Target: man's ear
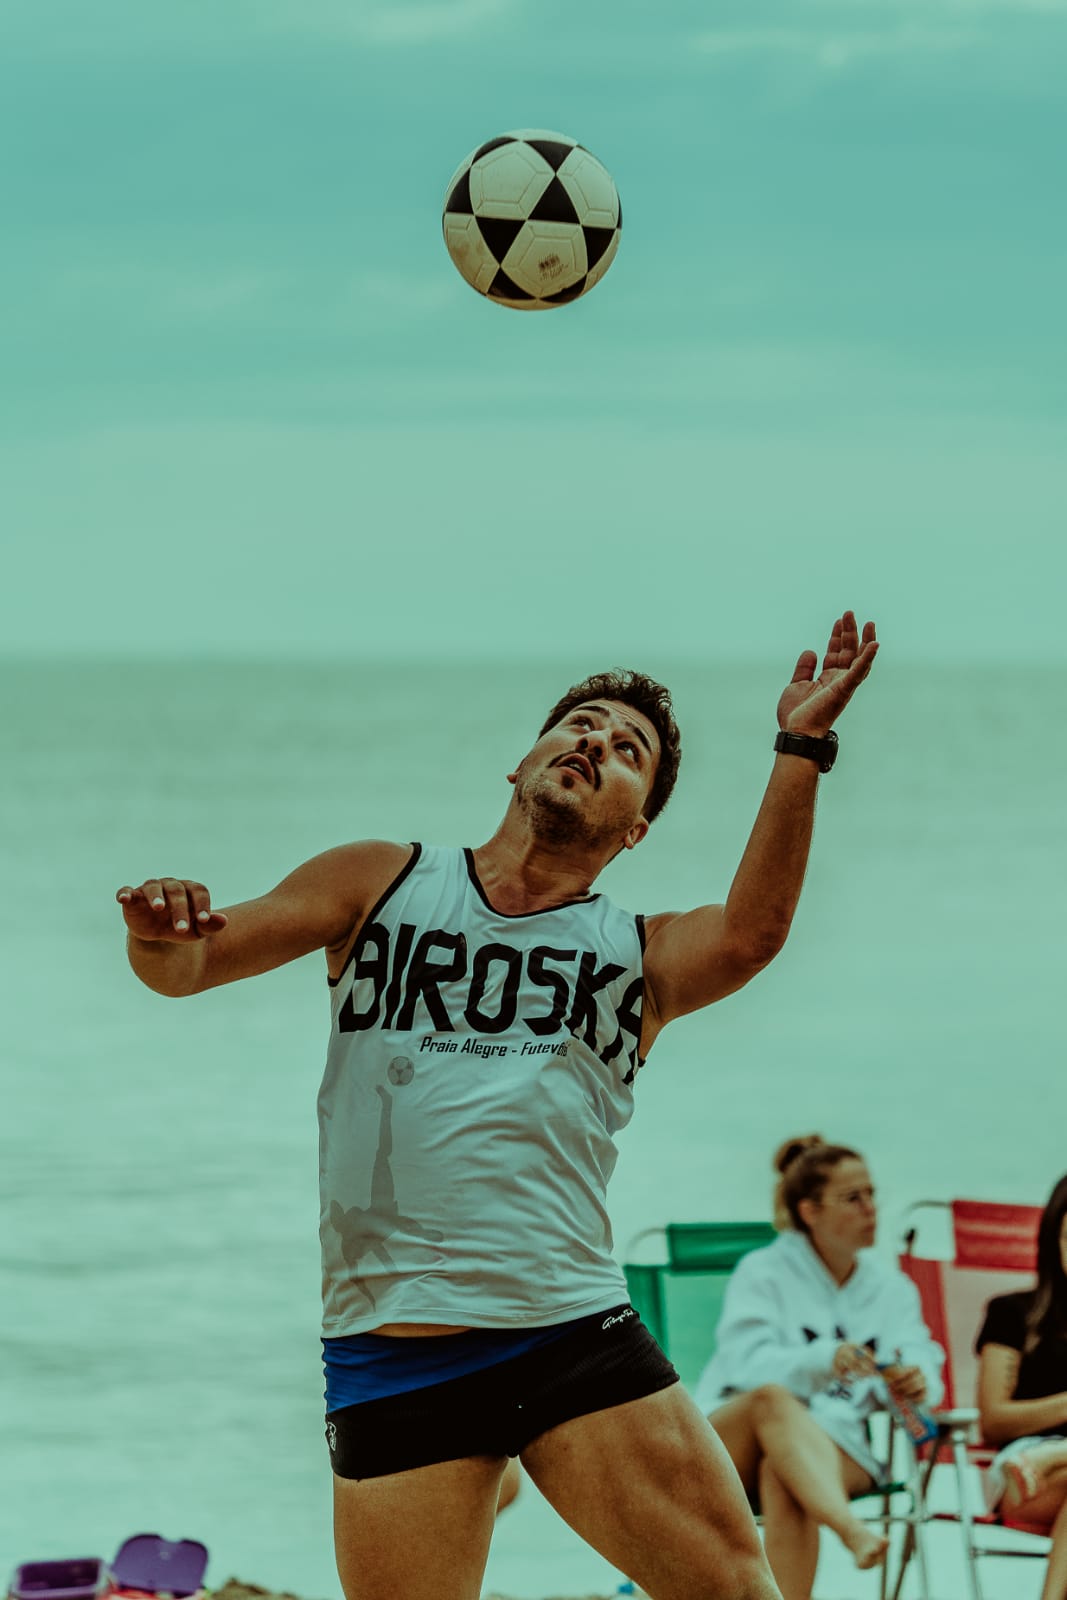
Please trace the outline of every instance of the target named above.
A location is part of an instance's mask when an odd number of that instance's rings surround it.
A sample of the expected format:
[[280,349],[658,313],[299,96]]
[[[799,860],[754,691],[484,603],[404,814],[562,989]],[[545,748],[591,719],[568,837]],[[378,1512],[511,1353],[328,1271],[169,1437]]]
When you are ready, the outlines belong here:
[[512,772],[507,775],[507,781],[513,785],[517,782],[518,772]]
[[648,833],[650,824],[642,815],[628,831],[624,838],[624,848],[633,849],[641,842]]

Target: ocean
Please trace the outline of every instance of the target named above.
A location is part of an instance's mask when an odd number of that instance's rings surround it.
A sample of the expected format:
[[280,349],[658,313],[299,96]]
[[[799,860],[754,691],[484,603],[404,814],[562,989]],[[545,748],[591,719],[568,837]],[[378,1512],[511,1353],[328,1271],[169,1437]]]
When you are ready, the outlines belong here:
[[[113,1552],[136,1531],[202,1539],[211,1549],[210,1583],[232,1575],[323,1600],[340,1596],[332,1555],[319,1341],[315,1099],[327,1041],[327,994],[321,957],[187,1001],[163,1000],[137,983],[126,964],[116,888],[160,872],[203,879],[220,905],[258,895],[315,852],[359,836],[478,844],[491,834],[511,792],[505,780],[563,687],[603,663],[547,655],[536,662],[318,660],[310,662],[8,660],[0,830],[4,1047],[0,1167],[0,1562]],[[610,1203],[620,1258],[640,1232],[669,1220],[768,1216],[772,1150],[789,1134],[818,1131],[866,1153],[881,1197],[880,1248],[891,1251],[913,1201],[964,1195],[1041,1203],[1067,1164],[1062,1114],[1066,742],[1060,736],[1067,667],[896,664],[886,650],[840,724],[841,759],[822,785],[809,877],[787,949],[746,991],[667,1029],[637,1081],[637,1113],[624,1135]],[[678,909],[725,896],[770,768],[776,701],[792,664],[636,661],[672,685],[685,747],[677,795],[640,848],[611,865],[599,886],[633,911]],[[519,1507],[502,1519],[487,1582],[504,1593],[534,1597],[597,1577],[562,1522]]]

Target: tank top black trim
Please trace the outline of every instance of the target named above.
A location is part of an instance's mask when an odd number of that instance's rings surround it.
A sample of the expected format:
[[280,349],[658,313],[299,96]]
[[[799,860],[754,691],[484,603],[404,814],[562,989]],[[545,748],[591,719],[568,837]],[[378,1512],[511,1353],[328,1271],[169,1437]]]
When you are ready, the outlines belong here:
[[600,898],[599,894],[586,895],[557,905],[523,913],[504,913],[492,905],[478,877],[473,858],[473,851],[468,847],[464,847],[464,853],[468,875],[482,902],[492,914],[509,920],[519,920],[523,918],[548,914],[577,905],[590,904]]
[[[388,885],[361,924],[361,930],[371,924],[391,897],[414,868],[422,852],[422,843],[411,843],[412,854],[401,870]],[[341,971],[336,978],[326,976],[329,988],[337,987],[353,959],[359,940],[358,934],[353,942]]]

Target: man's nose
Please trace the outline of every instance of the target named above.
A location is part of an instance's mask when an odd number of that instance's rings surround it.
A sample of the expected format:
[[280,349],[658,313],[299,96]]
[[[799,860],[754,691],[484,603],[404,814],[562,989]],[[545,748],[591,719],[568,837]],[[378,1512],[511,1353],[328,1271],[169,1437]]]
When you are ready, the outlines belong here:
[[600,732],[595,730],[589,734],[581,737],[577,746],[578,752],[591,754],[596,761],[602,762],[606,746],[603,736]]

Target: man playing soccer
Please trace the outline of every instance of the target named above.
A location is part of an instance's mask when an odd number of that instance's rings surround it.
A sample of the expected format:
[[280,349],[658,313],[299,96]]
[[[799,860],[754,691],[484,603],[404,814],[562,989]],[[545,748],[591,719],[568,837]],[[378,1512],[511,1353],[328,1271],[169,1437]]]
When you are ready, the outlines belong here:
[[657,1600],[773,1600],[777,1595],[742,1488],[723,1448],[632,1309],[611,1252],[605,1190],[615,1162],[614,1135],[632,1115],[635,1076],[665,1023],[741,988],[782,949],[797,902],[810,847],[818,775],[833,762],[833,724],[871,667],[877,648],[874,627],[848,612],[835,624],[819,677],[815,652],[804,651],[778,705],[778,752],[754,828],[724,904],[636,919],[591,890],[599,871],[622,849],[638,845],[671,793],[680,749],[667,690],[638,674],[598,674],[564,695],[510,780],[514,794],[496,834],[474,851],[370,841],[340,846],[305,863],[262,898],[215,912],[203,884],[167,877],[120,889],[132,969],[154,991],[178,997],[254,975],[322,947],[332,992],[332,1030],[319,1102],[325,1365],[338,1565],[347,1600],[478,1600],[504,1468],[516,1456],[552,1504],[587,1541]]

